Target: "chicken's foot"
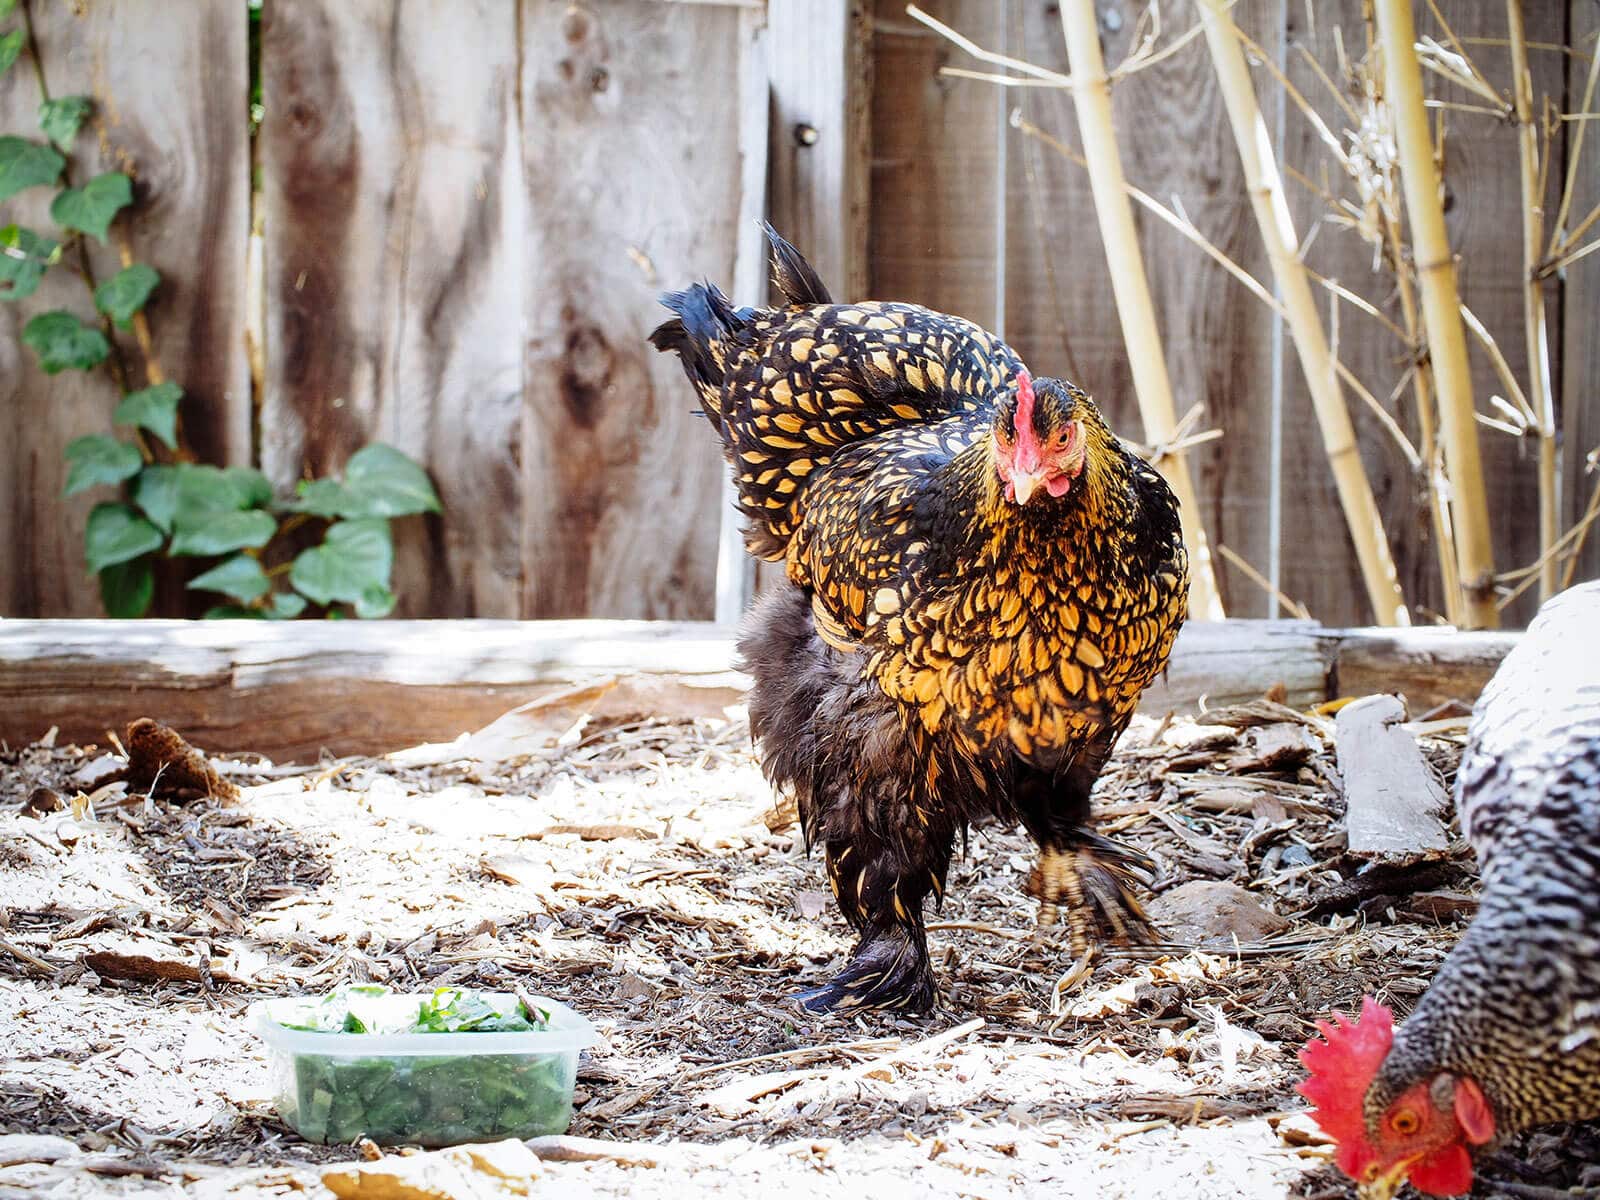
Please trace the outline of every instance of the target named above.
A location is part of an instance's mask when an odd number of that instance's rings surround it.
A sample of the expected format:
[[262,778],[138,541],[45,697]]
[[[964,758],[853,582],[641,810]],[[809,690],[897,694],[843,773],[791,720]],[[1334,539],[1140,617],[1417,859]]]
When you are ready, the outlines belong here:
[[868,930],[862,937],[845,969],[827,984],[796,994],[793,999],[812,1013],[861,1008],[887,1008],[919,1013],[933,1007],[934,983],[928,959],[925,934],[919,926],[897,924],[884,928]]
[[1153,940],[1154,932],[1135,891],[1139,886],[1149,884],[1156,865],[1140,852],[1104,837],[1083,831],[1077,844],[1069,846],[1044,846],[1026,887],[1028,894],[1040,900],[1039,925],[1041,929],[1056,925],[1065,906],[1072,954],[1080,956],[1101,945],[1139,943]]

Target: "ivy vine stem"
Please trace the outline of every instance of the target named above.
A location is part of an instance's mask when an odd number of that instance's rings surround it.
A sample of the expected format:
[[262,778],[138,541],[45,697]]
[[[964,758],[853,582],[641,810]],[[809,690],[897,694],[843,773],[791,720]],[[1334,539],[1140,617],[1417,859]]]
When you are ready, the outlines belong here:
[[[31,8],[32,0],[20,0],[19,6],[32,67],[42,104],[50,102],[51,98],[38,45]],[[127,367],[119,344],[115,336],[115,327],[108,315],[100,314],[100,324],[110,349],[105,363],[121,396],[129,391]],[[85,238],[80,233],[75,236],[79,265],[75,272],[89,291],[92,303],[97,285]],[[62,178],[68,186],[72,186],[72,170],[70,161],[63,166]],[[146,461],[153,461],[148,446],[141,444],[141,453],[146,455]]]

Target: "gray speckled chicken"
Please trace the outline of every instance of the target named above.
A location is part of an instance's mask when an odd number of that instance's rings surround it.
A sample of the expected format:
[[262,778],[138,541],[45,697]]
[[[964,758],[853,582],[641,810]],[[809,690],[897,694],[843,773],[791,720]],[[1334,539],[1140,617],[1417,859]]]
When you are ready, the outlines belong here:
[[1301,1090],[1316,1106],[1316,1119],[1338,1143],[1337,1161],[1362,1187],[1362,1196],[1385,1200],[1406,1180],[1428,1195],[1458,1195],[1471,1189],[1474,1151],[1515,1131],[1547,1123],[1600,1117],[1600,580],[1577,586],[1549,600],[1491,680],[1476,707],[1455,789],[1461,824],[1479,859],[1483,890],[1478,914],[1409,1018],[1396,1033],[1390,1011],[1368,998],[1359,1021],[1328,1021],[1300,1057],[1310,1073]]

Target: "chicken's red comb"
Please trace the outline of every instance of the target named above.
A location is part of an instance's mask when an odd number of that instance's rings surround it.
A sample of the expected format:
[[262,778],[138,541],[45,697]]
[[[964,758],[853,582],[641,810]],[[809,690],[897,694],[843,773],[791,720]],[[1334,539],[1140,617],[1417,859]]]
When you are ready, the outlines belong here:
[[1042,451],[1034,427],[1035,395],[1030,375],[1026,369],[1020,369],[1017,376],[1017,404],[1013,422],[1016,435],[1016,461],[1025,470],[1034,470],[1040,465]]
[[1035,397],[1030,374],[1026,369],[1019,369],[1017,377],[1017,391],[1018,397],[1015,424],[1019,432],[1025,424],[1031,426],[1032,422]]
[[1352,1021],[1335,1012],[1331,1021],[1318,1021],[1319,1038],[1311,1038],[1298,1054],[1309,1075],[1296,1089],[1316,1106],[1312,1116],[1326,1133],[1347,1150],[1366,1145],[1367,1137],[1363,1109],[1366,1092],[1392,1046],[1394,1030],[1392,1010],[1365,996],[1359,1018]]

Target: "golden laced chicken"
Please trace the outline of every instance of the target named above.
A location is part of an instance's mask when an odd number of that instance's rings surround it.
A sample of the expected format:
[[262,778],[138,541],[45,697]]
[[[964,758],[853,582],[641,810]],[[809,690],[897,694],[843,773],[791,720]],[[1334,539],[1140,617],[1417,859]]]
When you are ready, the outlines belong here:
[[1442,1197],[1466,1192],[1472,1187],[1474,1152],[1512,1133],[1544,1123],[1600,1118],[1600,637],[1600,581],[1571,588],[1548,601],[1488,684],[1475,710],[1456,783],[1457,816],[1478,857],[1483,889],[1476,917],[1398,1033],[1390,1010],[1367,997],[1356,1022],[1334,1016],[1300,1054],[1309,1074],[1300,1091],[1315,1104],[1315,1119],[1338,1144],[1336,1161],[1371,1200],[1387,1200],[1407,1179],[1421,1192]]
[[822,842],[831,889],[859,939],[849,963],[833,981],[798,997],[815,1012],[861,1005],[925,1011],[935,999],[922,915],[926,898],[942,898],[956,836],[978,820],[1020,821],[1042,849],[1029,885],[1048,925],[1065,906],[1075,953],[1105,939],[1142,939],[1148,929],[1133,886],[1148,879],[1150,861],[1091,830],[1090,791],[1145,686],[1163,667],[1185,615],[1188,575],[1174,496],[1158,474],[1119,443],[1088,396],[1067,381],[1032,378],[1010,347],[969,322],[907,303],[834,304],[811,266],[769,227],[780,306],[735,309],[713,284],[696,285],[662,298],[676,315],[650,335],[656,348],[678,353],[733,466],[750,551],[785,565],[788,583],[763,595],[744,626],[739,647],[754,680],[749,712],[768,778],[795,793],[808,844]]

